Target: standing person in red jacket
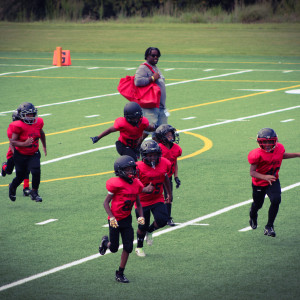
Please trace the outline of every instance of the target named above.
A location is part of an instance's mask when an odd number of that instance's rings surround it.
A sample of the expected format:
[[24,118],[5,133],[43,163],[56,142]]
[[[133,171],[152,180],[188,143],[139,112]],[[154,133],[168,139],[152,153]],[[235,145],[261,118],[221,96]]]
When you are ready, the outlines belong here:
[[39,196],[38,191],[39,188],[41,175],[40,160],[41,155],[39,149],[39,139],[41,139],[45,156],[47,155],[45,134],[43,130],[44,123],[43,119],[38,117],[37,110],[33,104],[28,102],[24,102],[17,109],[20,120],[13,122],[11,126],[12,133],[12,137],[10,141],[14,149],[14,153],[13,157],[15,162],[16,176],[9,185],[9,197],[12,201],[16,201],[16,191],[18,187],[26,177],[29,171],[32,175],[32,189],[30,193],[31,199],[37,202],[42,202],[42,198]]
[[[181,185],[181,181],[178,177],[178,169],[177,158],[182,155],[182,148],[178,145],[179,141],[179,135],[174,127],[168,124],[163,124],[158,127],[155,132],[155,137],[158,142],[160,147],[162,151],[162,157],[168,159],[171,163],[171,169],[169,173],[168,172],[168,177],[170,181],[171,189],[173,192],[173,186],[172,177],[174,174],[174,179],[176,183],[176,189]],[[170,226],[176,226],[171,216],[171,209],[173,201],[170,203],[166,203],[167,208],[169,217],[168,223],[166,223]],[[164,193],[166,197],[166,191],[164,188]]]
[[99,140],[113,132],[120,131],[120,135],[116,144],[116,149],[120,155],[130,155],[136,162],[140,155],[139,151],[139,147],[142,141],[143,135],[144,130],[154,131],[155,129],[154,125],[149,125],[149,122],[147,118],[143,117],[143,113],[140,105],[134,102],[130,102],[125,105],[124,110],[124,117],[120,117],[115,120],[114,125],[110,127],[104,131],[99,135],[91,138],[94,144],[99,141]]
[[283,159],[300,157],[300,153],[286,153],[283,145],[278,142],[278,138],[276,132],[270,128],[263,128],[258,132],[257,141],[260,147],[251,151],[248,155],[248,161],[250,164],[250,175],[252,178],[253,202],[250,209],[250,218],[249,222],[252,229],[257,229],[257,223],[258,211],[263,205],[265,197],[267,194],[271,203],[268,214],[268,221],[264,230],[264,235],[275,237],[276,235],[274,228],[274,222],[278,212],[281,201],[281,188],[278,174]]
[[[171,163],[165,158],[161,157],[161,149],[155,140],[145,140],[141,146],[141,150],[142,161],[137,162],[138,174],[139,178],[145,187],[151,184],[155,189],[150,193],[143,192],[140,196],[140,201],[143,208],[143,214],[145,218],[145,225],[139,224],[137,232],[137,247],[135,250],[136,254],[141,257],[145,257],[146,255],[143,249],[144,238],[146,237],[146,241],[149,246],[151,246],[153,242],[152,233],[156,230],[165,226],[168,221],[168,213],[164,202],[170,203],[172,200],[172,193],[168,176],[171,168]],[[167,193],[166,200],[163,195],[163,186],[165,186]],[[152,212],[154,219],[150,226],[150,218]],[[136,213],[137,217],[141,216],[136,208]]]
[[139,194],[143,192],[144,186],[136,177],[136,163],[132,157],[125,155],[120,157],[115,161],[114,166],[115,173],[117,177],[110,178],[106,183],[106,187],[108,192],[104,202],[104,207],[108,215],[109,229],[109,236],[103,236],[99,249],[100,254],[105,255],[107,248],[113,253],[117,252],[119,247],[119,235],[121,235],[123,244],[123,248],[119,270],[116,271],[115,279],[119,282],[124,283],[129,283],[129,280],[125,277],[124,272],[129,255],[133,249],[134,233],[132,225],[132,217],[131,212],[134,202],[139,213],[138,223],[142,225],[145,224],[142,208],[140,203]]
[[[13,151],[14,149],[10,143],[9,148],[6,156],[7,160],[7,161],[2,164],[1,175],[3,178],[7,175],[11,175],[15,166],[14,160],[13,157]],[[29,181],[29,173],[27,173],[25,180],[24,178],[23,191],[23,195],[25,196],[29,196],[30,194]],[[12,124],[11,122],[7,130],[7,134],[9,141],[11,140],[12,136],[12,131],[11,126],[12,128]],[[13,122],[19,120],[18,112],[14,111],[12,115],[12,120]]]

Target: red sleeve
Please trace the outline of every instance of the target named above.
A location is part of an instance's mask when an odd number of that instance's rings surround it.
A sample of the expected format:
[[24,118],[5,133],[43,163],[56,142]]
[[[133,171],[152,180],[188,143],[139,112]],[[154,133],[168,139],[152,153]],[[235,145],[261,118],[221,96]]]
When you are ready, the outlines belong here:
[[254,149],[251,151],[250,152],[248,155],[248,160],[249,164],[257,165],[259,162],[260,161],[259,148],[255,148],[257,149]]
[[114,128],[118,131],[120,131],[123,127],[124,129],[124,118],[122,117],[120,117],[116,119],[114,123]]
[[106,184],[106,188],[109,192],[114,194],[117,193],[118,189],[118,186],[116,185],[115,178],[109,178],[111,179],[107,180]]

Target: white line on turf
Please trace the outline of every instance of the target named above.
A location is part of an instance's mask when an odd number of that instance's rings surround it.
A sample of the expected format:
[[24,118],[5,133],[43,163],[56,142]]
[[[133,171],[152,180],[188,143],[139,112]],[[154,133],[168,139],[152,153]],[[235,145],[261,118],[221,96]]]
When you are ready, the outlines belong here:
[[85,116],[85,118],[89,118],[98,117],[100,115],[92,115],[88,116]]
[[43,225],[59,220],[57,219],[50,219],[42,222],[36,223],[34,224],[38,225]]
[[[39,273],[35,275],[4,285],[0,287],[0,292],[23,284],[29,282],[46,276],[69,268],[86,262],[100,257],[99,253],[92,255],[64,265],[54,268],[44,272]],[[251,199],[224,208],[214,212],[206,215],[183,223],[179,225],[158,231],[153,233],[153,237],[156,237],[172,231],[180,229],[193,224],[219,215],[237,208],[251,203],[253,199]],[[292,189],[296,187],[300,186],[300,182],[293,184],[282,189],[282,192]],[[123,249],[123,245],[120,245],[119,249]],[[107,251],[106,254],[110,254],[110,251]],[[134,244],[138,243],[135,239]]]
[[239,232],[244,232],[252,230],[253,229],[249,226],[244,228],[239,230]]
[[288,122],[294,121],[294,119],[289,119],[285,120],[279,121],[283,123]]
[[[59,105],[63,104],[72,103],[76,102],[89,100],[93,99],[106,97],[110,96],[121,95],[118,93],[113,93],[111,94],[107,94],[90,97],[83,98],[66,101],[48,104],[42,105],[36,105],[37,108],[47,107],[55,105]],[[169,86],[181,84],[192,82],[200,81],[210,79],[216,78],[229,76],[234,75],[236,75],[244,73],[251,72],[251,70],[246,70],[242,71],[231,73],[224,74],[218,75],[202,78],[195,79],[183,81],[181,81],[174,83],[166,84],[166,86]],[[0,114],[10,113],[14,111],[13,109],[12,111],[0,112]]]
[[26,73],[38,71],[48,70],[50,69],[59,68],[55,66],[53,67],[43,68],[39,69],[29,70],[14,72],[4,73],[0,74],[0,76],[2,76],[12,74]]

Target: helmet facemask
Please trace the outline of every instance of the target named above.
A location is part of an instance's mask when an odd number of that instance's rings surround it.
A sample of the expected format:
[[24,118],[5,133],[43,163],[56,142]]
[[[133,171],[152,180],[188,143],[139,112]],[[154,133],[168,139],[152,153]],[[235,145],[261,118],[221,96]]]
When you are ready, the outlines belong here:
[[277,144],[278,138],[276,137],[272,138],[257,138],[257,142],[258,142],[260,148],[266,152],[272,152],[275,148]]
[[155,169],[157,165],[158,165],[160,161],[161,153],[157,152],[152,152],[145,154],[143,157],[143,162],[154,169]]

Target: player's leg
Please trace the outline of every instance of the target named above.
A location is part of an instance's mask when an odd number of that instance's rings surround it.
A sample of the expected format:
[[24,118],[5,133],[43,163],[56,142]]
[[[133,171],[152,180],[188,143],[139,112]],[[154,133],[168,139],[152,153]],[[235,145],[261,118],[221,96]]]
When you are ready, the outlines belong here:
[[255,187],[252,183],[252,191],[253,201],[250,210],[250,218],[249,222],[252,229],[256,229],[257,227],[258,210],[262,208],[264,201],[266,193],[266,187],[256,186]]
[[41,170],[40,161],[41,155],[39,151],[30,157],[29,164],[29,170],[32,175],[32,189],[30,193],[31,199],[37,202],[42,202],[42,199],[38,193],[39,186],[40,184],[41,174]]
[[122,156],[123,155],[127,155],[133,158],[135,162],[136,161],[137,161],[139,156],[138,152],[136,150],[129,147],[123,144],[122,142],[118,141],[115,143],[117,152]]
[[[145,257],[146,255],[143,249],[144,239],[145,239],[146,231],[148,230],[150,222],[150,207],[143,207],[143,213],[145,220],[145,224],[143,225],[139,224],[138,226],[137,233],[137,247],[135,250],[136,254],[141,257]],[[140,217],[139,216],[137,209],[135,210],[136,214],[136,218]]]
[[274,222],[278,212],[280,203],[281,203],[281,188],[279,178],[278,180],[274,182],[269,186],[267,190],[267,194],[271,202],[268,213],[268,221],[265,227],[265,231],[264,234],[270,236],[275,237],[276,235],[275,231],[274,230]]
[[11,175],[15,166],[14,160],[13,157],[11,157],[7,159],[7,161],[2,164],[2,167],[1,174],[4,178],[7,175]]
[[[169,216],[167,224],[170,226],[175,226],[175,222],[174,224],[173,219],[171,216],[171,213],[173,201],[173,199],[172,197],[171,203],[165,203],[168,213],[168,218]],[[170,184],[172,192],[173,192],[173,186],[172,177],[169,177]],[[166,200],[167,194],[167,192],[164,186],[163,187],[164,191],[164,196]]]

